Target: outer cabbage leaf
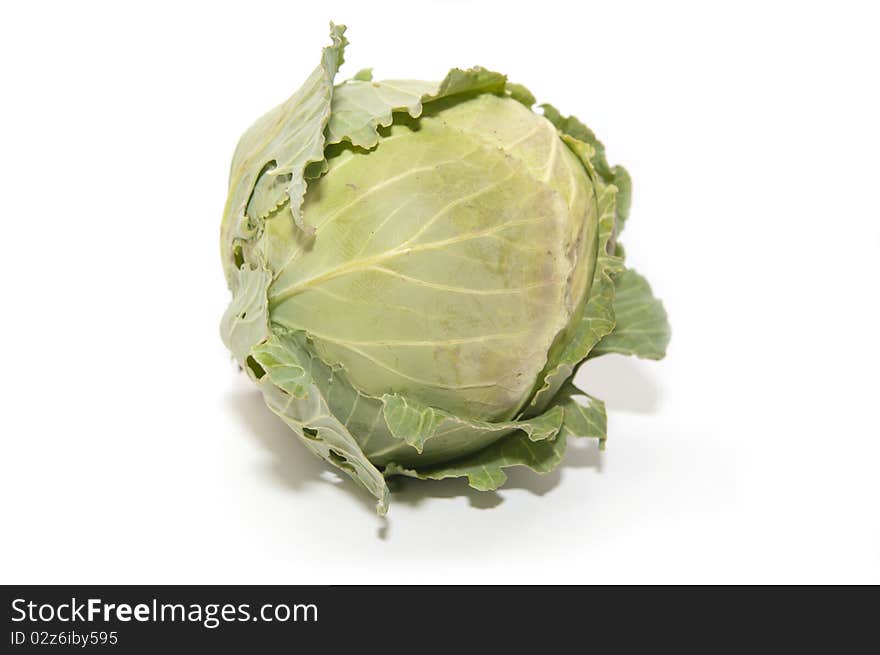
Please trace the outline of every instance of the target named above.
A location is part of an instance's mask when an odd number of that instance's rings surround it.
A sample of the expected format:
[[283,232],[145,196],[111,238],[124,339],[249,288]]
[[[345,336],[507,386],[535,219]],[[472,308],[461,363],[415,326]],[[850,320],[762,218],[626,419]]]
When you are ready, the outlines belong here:
[[331,117],[326,131],[327,145],[346,141],[358,147],[369,149],[375,148],[379,141],[378,127],[389,127],[393,121],[393,112],[406,111],[413,119],[421,115],[423,99],[436,92],[438,84],[420,81],[406,80],[371,81],[352,79],[337,86],[334,92]]
[[469,486],[481,491],[495,490],[504,484],[508,477],[502,469],[513,466],[526,466],[537,472],[545,473],[554,469],[562,459],[565,449],[564,437],[532,443],[525,435],[515,434],[499,440],[473,455],[431,468],[421,469],[407,468],[391,462],[385,467],[384,472],[387,477],[398,475],[417,478],[438,480],[453,477],[467,477]]
[[268,319],[267,291],[270,279],[269,273],[261,268],[253,268],[247,264],[232,271],[234,293],[231,301],[221,321],[221,338],[241,366],[247,369],[246,360],[255,345],[269,336]]
[[330,118],[334,76],[343,60],[344,49],[347,42],[344,36],[345,27],[331,24],[332,44],[324,49],[321,62],[298,91],[286,101],[259,119],[241,138],[233,158],[229,187],[230,192],[224,212],[221,243],[224,264],[228,282],[234,284],[232,271],[238,267],[233,250],[234,239],[249,241],[259,232],[260,220],[270,213],[287,205],[297,225],[305,230],[301,208],[306,189],[305,170],[310,163],[324,161],[324,130]]
[[576,387],[569,381],[563,387],[556,400],[564,411],[564,419],[559,431],[559,438],[573,437],[598,439],[600,449],[604,449],[604,445],[607,438],[607,420],[604,402],[587,394]]
[[462,94],[493,93],[503,93],[506,83],[506,76],[502,74],[478,66],[468,69],[452,68],[439,86],[438,90],[427,100],[436,100]]
[[606,158],[604,145],[599,141],[591,130],[574,116],[563,117],[556,108],[549,104],[541,105],[545,117],[559,129],[562,133],[591,146],[593,153],[590,158],[590,162],[604,184],[612,184],[618,189],[615,212],[616,220],[615,233],[619,234],[622,230],[629,213],[631,201],[631,179],[627,171],[621,165],[609,166]]
[[[526,416],[543,410],[599,341],[614,329],[613,299],[614,295],[614,278],[622,272],[623,267],[622,260],[609,253],[614,232],[616,187],[603,185],[597,182],[597,200],[599,216],[599,236],[594,276],[589,296],[581,318],[559,357],[543,377],[543,385],[538,389],[525,412]],[[566,136],[569,146],[588,163],[587,158],[591,152],[588,146]]]
[[[661,302],[653,297],[650,287],[645,279],[633,271],[620,268],[615,275],[611,317],[614,322],[613,330],[599,341],[587,354],[590,358],[609,353],[618,353],[652,359],[663,359],[670,337],[670,331],[666,313]],[[614,185],[617,189],[615,201],[615,230],[608,248],[613,247],[616,257],[622,262],[624,256],[623,247],[615,240],[623,228],[628,215],[631,201],[631,178],[622,166],[609,166],[606,158],[604,145],[597,139],[594,133],[574,116],[563,117],[556,108],[548,104],[541,104],[544,114],[563,134],[591,145],[594,152],[588,159],[604,184]]]
[[414,80],[394,80],[372,81],[372,72],[360,71],[355,77],[335,87],[332,104],[332,111],[326,133],[328,145],[346,141],[359,148],[374,149],[379,143],[378,128],[391,126],[393,119],[393,113],[406,111],[413,119],[419,117],[423,110],[423,104],[460,94],[469,93],[497,92],[504,88],[506,79],[503,75],[478,67],[466,70],[452,69],[440,83]]
[[[377,498],[377,512],[385,514],[388,504],[388,490],[382,475],[364,454],[349,430],[349,425],[357,419],[364,421],[378,419],[378,408],[366,420],[362,412],[356,412],[358,404],[357,394],[309,352],[301,338],[269,325],[266,293],[271,274],[263,268],[246,265],[235,271],[237,290],[221,323],[221,337],[242,367],[259,386],[270,409],[281,417],[313,452],[345,472]],[[344,421],[340,421],[328,403],[328,396],[337,408],[347,403],[350,408]],[[349,396],[341,400],[335,397],[341,393]]]
[[613,307],[616,324],[614,330],[600,341],[590,353],[590,358],[609,353],[616,353],[650,359],[659,360],[665,356],[670,337],[670,328],[662,302],[653,297],[650,287],[646,279],[630,268],[616,279]]
[[531,420],[492,422],[465,419],[435,408],[420,405],[397,394],[383,396],[383,413],[386,423],[394,436],[422,453],[428,439],[457,432],[469,437],[468,441],[473,443],[478,434],[497,435],[519,430],[531,441],[541,441],[554,438],[560,428],[562,420],[562,413],[557,407]]
[[372,68],[365,68],[360,70],[350,79],[358,81],[372,81],[373,75]]
[[523,85],[507,81],[506,86],[506,91],[508,95],[522,104],[531,109],[536,100],[533,94]]
[[352,413],[342,420],[330,407],[327,398],[327,389],[321,389],[318,382],[333,385],[333,374],[323,367],[315,366],[315,361],[294,335],[277,330],[269,339],[254,348],[251,355],[265,373],[260,379],[260,386],[269,407],[289,425],[311,451],[345,472],[377,498],[377,511],[384,515],[388,506],[388,489],[382,475],[364,454],[349,429]]
[[433,479],[438,480],[453,477],[467,477],[469,486],[482,491],[496,490],[506,482],[507,476],[503,469],[515,466],[525,466],[539,473],[546,473],[556,468],[563,458],[568,437],[598,438],[602,447],[606,438],[606,423],[604,403],[585,394],[568,383],[554,399],[553,408],[538,418],[559,417],[562,421],[552,437],[537,441],[522,433],[514,433],[469,456],[435,466],[414,468],[391,463],[384,468],[385,477],[397,475],[422,479]]

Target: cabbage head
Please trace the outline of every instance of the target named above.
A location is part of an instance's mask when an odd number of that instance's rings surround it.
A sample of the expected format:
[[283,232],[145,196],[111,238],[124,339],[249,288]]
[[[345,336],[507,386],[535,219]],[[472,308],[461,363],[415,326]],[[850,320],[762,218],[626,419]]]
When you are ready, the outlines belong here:
[[630,179],[623,167],[607,165],[603,146],[583,124],[545,104],[537,114],[530,91],[484,68],[452,69],[441,82],[405,80],[374,81],[368,69],[339,84],[334,79],[346,45],[344,26],[331,25],[331,43],[301,89],[261,118],[243,135],[234,154],[221,233],[222,261],[233,298],[221,324],[222,339],[277,413],[312,451],[348,474],[377,498],[380,514],[388,509],[387,477],[399,475],[430,479],[463,476],[477,490],[494,490],[507,480],[503,468],[520,465],[545,473],[559,464],[569,437],[607,438],[604,404],[571,384],[578,366],[589,357],[615,352],[660,359],[670,338],[665,312],[642,277],[624,266],[618,238],[629,209]]

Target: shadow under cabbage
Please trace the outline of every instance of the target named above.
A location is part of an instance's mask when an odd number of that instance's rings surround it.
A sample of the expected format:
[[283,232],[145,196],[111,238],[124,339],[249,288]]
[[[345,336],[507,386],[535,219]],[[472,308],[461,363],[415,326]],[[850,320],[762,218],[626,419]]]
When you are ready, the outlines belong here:
[[[589,394],[604,401],[608,410],[638,413],[652,413],[658,408],[660,399],[660,387],[653,376],[652,367],[656,367],[657,363],[617,354],[609,354],[586,361],[580,368],[575,378],[575,384]],[[612,427],[611,438],[614,438]]]
[[268,476],[287,489],[299,490],[311,484],[323,484],[332,483],[370,511],[375,513],[375,499],[346,475],[339,473],[331,466],[309,452],[287,425],[266,406],[260,391],[254,389],[229,393],[228,401],[250,436],[272,456],[266,468]]

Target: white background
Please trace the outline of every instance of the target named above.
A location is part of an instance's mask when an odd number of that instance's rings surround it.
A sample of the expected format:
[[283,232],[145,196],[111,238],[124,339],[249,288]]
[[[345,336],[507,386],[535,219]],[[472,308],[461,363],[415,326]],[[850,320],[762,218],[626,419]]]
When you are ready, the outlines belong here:
[[[10,3],[0,12],[2,240],[2,451],[0,457],[0,583],[681,582],[880,582],[880,432],[878,428],[880,195],[877,17],[866,3],[592,3],[286,3],[269,4],[109,3]],[[674,340],[662,364],[610,357],[587,364],[579,381],[608,403],[610,439],[602,457],[591,444],[578,444],[555,474],[512,473],[510,486],[493,495],[470,491],[462,481],[403,484],[385,521],[377,518],[367,495],[308,454],[237,371],[217,334],[228,297],[219,260],[218,236],[230,158],[238,137],[256,117],[292,93],[317,63],[330,18],[348,24],[351,43],[341,78],[372,65],[378,77],[440,78],[450,66],[482,65],[499,70],[592,127],[634,178],[634,206],[624,238],[630,264],[646,275],[670,312]]]

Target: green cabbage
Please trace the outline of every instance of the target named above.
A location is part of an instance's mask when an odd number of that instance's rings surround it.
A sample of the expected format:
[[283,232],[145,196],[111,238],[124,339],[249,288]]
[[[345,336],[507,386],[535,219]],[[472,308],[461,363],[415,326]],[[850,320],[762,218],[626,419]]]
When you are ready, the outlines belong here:
[[324,49],[321,63],[292,97],[257,121],[242,137],[234,155],[221,233],[222,261],[233,299],[220,325],[224,342],[263,393],[267,403],[316,454],[345,471],[377,498],[380,513],[387,511],[389,475],[437,479],[463,475],[475,489],[493,490],[505,482],[503,468],[520,464],[545,473],[560,463],[568,436],[606,439],[604,404],[572,386],[577,367],[590,356],[613,352],[660,359],[670,338],[665,312],[642,277],[625,267],[617,237],[629,212],[630,180],[624,168],[608,166],[602,145],[583,124],[545,104],[537,114],[529,91],[483,68],[452,69],[440,83],[405,80],[373,81],[369,70],[334,85],[345,47],[344,26],[331,26],[332,44]]

